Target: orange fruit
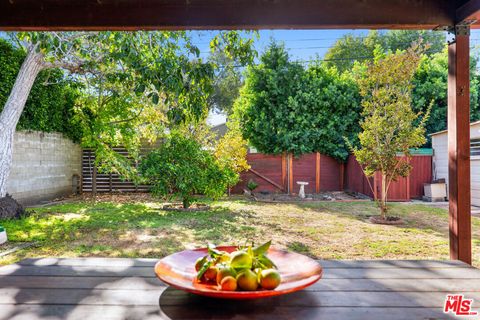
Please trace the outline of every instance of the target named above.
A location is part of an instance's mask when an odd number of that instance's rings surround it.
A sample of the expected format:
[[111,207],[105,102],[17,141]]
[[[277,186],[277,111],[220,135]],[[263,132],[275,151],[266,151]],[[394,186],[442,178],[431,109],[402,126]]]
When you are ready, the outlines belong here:
[[248,269],[247,269],[243,271],[237,276],[237,284],[240,289],[247,291],[253,291],[257,290],[258,286],[257,276],[252,270]]
[[228,267],[220,267],[217,272],[217,274],[216,278],[217,284],[221,284],[222,279],[228,276],[235,277],[236,275],[235,271],[232,269]]
[[237,282],[235,278],[231,276],[227,276],[222,279],[220,284],[221,290],[228,291],[235,291],[237,288]]
[[208,281],[216,280],[217,272],[217,268],[214,266],[212,266],[208,268],[204,274],[205,279]]
[[281,279],[280,275],[278,271],[274,269],[264,269],[260,274],[260,283],[261,287],[268,290],[272,290],[279,286]]

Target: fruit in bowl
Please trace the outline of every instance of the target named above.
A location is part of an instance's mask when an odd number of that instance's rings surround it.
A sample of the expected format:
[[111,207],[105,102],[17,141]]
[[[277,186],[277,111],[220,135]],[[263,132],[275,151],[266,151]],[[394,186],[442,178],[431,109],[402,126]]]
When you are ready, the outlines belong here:
[[213,283],[217,285],[219,290],[228,291],[255,291],[260,289],[269,290],[273,290],[279,286],[281,282],[281,277],[275,264],[267,257],[267,252],[271,244],[271,240],[259,246],[255,247],[251,246],[239,247],[234,251],[230,253],[217,249],[214,245],[208,244],[208,254],[198,259],[195,263],[196,277],[194,281],[205,283]]

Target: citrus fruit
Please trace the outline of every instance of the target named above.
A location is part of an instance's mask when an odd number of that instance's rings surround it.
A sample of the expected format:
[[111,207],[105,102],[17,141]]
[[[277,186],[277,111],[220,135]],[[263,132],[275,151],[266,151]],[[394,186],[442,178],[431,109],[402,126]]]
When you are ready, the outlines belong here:
[[221,290],[230,291],[235,291],[237,288],[237,282],[235,278],[231,276],[227,276],[222,279],[220,284]]
[[202,267],[205,260],[205,258],[203,257],[201,257],[197,259],[195,263],[195,270],[198,272],[201,268]]
[[223,263],[228,262],[230,261],[230,257],[229,253],[225,252],[221,255],[221,256],[217,258],[217,262],[219,263]]
[[209,281],[214,280],[216,280],[217,272],[217,268],[214,266],[212,266],[208,268],[204,274],[205,279]]
[[222,279],[228,276],[235,277],[236,275],[235,271],[232,269],[228,267],[224,266],[225,267],[218,268],[217,274],[216,278],[217,284],[221,284]]
[[236,269],[240,269],[244,268],[249,269],[252,267],[252,257],[247,253],[243,251],[236,251],[232,253],[231,252],[230,257],[231,257],[230,262],[231,267]]
[[243,271],[237,276],[237,284],[240,289],[248,291],[255,291],[258,287],[257,275],[256,275],[252,270],[248,269]]
[[276,288],[280,284],[281,280],[281,279],[280,275],[278,271],[274,269],[266,269],[261,272],[260,277],[260,283],[261,287],[268,290],[272,290]]

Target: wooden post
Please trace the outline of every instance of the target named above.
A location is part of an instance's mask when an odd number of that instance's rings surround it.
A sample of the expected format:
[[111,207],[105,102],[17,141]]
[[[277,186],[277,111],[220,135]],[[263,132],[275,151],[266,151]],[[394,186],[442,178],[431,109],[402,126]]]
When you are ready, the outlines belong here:
[[321,155],[318,151],[316,154],[316,182],[315,189],[316,193],[319,193],[320,191],[320,179],[321,167],[320,169],[321,161]]
[[448,47],[448,146],[449,168],[449,222],[450,256],[452,260],[460,260],[471,265],[471,231],[470,158],[470,150],[469,79],[469,26],[454,26],[455,39]]
[[283,152],[282,155],[282,161],[281,165],[282,175],[282,181],[283,191],[287,191],[288,189],[287,183],[288,185],[287,176],[287,165],[286,152]]
[[340,170],[339,186],[340,190],[338,191],[344,191],[345,169],[345,163],[341,163]]
[[288,158],[288,171],[289,189],[289,194],[292,194],[294,189],[293,188],[293,154],[291,153],[289,153]]
[[[406,200],[409,201],[411,200],[411,196],[410,183],[411,171],[408,176],[406,178]],[[410,164],[411,164],[411,159],[406,159]]]
[[94,164],[92,176],[92,193],[94,201],[96,200],[97,190],[97,168],[95,164]]

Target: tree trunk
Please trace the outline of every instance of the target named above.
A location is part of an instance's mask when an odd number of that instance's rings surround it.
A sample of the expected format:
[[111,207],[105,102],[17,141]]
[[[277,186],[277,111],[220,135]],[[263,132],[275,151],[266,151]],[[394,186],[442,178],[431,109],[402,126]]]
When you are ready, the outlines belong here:
[[386,220],[386,213],[387,207],[386,209],[387,196],[387,192],[388,192],[386,184],[386,175],[382,173],[382,177],[381,184],[382,184],[381,188],[382,188],[380,204],[381,211],[381,215],[382,219]]
[[8,177],[10,172],[12,163],[13,143],[13,139],[16,127],[21,115],[33,84],[38,74],[42,70],[43,64],[43,57],[41,53],[37,53],[34,48],[28,50],[27,56],[22,64],[14,85],[3,109],[0,115],[0,198],[5,196],[7,191],[6,189]]

